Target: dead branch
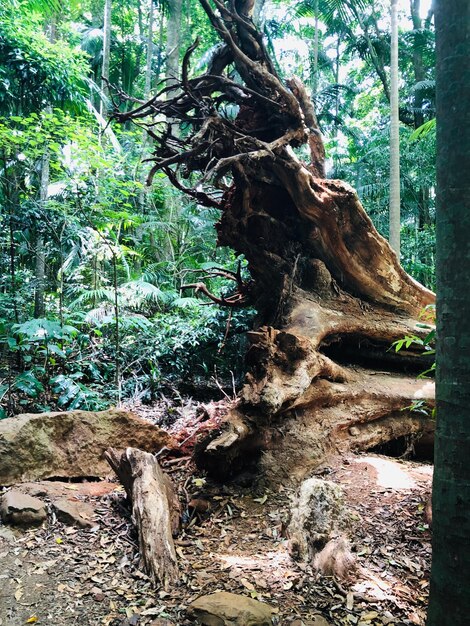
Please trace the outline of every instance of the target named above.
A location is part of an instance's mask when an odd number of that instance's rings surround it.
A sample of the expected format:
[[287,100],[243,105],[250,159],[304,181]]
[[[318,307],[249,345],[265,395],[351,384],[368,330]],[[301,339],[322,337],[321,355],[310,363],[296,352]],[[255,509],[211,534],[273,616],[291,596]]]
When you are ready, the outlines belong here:
[[132,516],[138,531],[141,556],[148,573],[156,585],[162,584],[165,589],[178,580],[178,569],[175,549],[172,535],[178,531],[180,513],[179,502],[170,478],[163,473],[157,461],[153,455],[134,448],[128,448],[122,453],[110,447],[105,453],[105,457],[121,481],[132,504]]

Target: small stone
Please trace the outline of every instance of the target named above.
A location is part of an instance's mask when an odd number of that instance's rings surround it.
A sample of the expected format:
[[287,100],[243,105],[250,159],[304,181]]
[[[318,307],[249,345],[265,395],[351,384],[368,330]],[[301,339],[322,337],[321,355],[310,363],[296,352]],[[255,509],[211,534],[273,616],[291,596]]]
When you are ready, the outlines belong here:
[[327,621],[323,616],[319,615],[315,615],[312,620],[306,622],[306,626],[331,626],[330,622]]
[[71,525],[78,526],[82,528],[90,528],[94,526],[94,509],[89,505],[80,501],[71,501],[64,499],[53,501],[52,506],[56,514],[58,520],[66,524]]
[[96,593],[93,595],[93,599],[97,602],[101,602],[105,599],[105,595],[101,592],[100,593]]
[[190,604],[187,609],[189,616],[198,620],[198,623],[204,626],[271,626],[273,610],[269,605],[244,596],[227,592],[217,592],[212,594],[200,597]]
[[0,505],[0,515],[4,523],[9,524],[26,527],[31,526],[36,526],[42,524],[47,518],[47,516],[44,503],[37,498],[32,497],[14,489],[12,489],[2,497]]
[[151,622],[150,626],[175,626],[173,622],[167,619],[163,618],[157,618]]
[[326,619],[319,615],[315,615],[312,619],[306,620],[295,619],[289,626],[332,626]]
[[349,428],[349,433],[350,435],[355,437],[361,434],[359,433],[361,432],[359,428],[355,426],[353,426]]
[[10,528],[4,527],[0,527],[0,540],[3,540],[9,543],[13,543],[16,541],[16,537],[14,533]]

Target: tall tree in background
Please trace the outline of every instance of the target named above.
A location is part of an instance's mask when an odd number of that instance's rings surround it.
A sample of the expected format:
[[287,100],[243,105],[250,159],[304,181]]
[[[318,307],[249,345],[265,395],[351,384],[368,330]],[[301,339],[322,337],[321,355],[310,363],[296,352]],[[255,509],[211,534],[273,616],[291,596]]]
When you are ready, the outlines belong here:
[[400,170],[399,137],[398,74],[398,32],[397,9],[397,0],[391,0],[391,69],[390,92],[390,214],[389,239],[392,248],[400,259]]
[[[181,46],[181,34],[182,12],[182,0],[173,0],[170,4],[167,27],[166,68],[166,76],[170,79],[168,84],[170,85],[176,81],[179,75],[179,62]],[[173,93],[169,92],[168,97]]]
[[[34,317],[41,318],[45,316],[45,292],[46,262],[45,243],[41,220],[36,220],[35,266]],[[49,151],[46,149],[41,161],[41,167],[39,193],[40,210],[44,211],[48,195],[48,190],[50,179],[50,158]],[[57,23],[59,16],[57,13],[52,13],[47,27],[49,42],[54,43],[56,39]],[[46,113],[52,116],[52,107],[49,103],[46,108]]]
[[466,626],[470,618],[470,376],[470,332],[468,321],[470,310],[470,184],[468,174],[470,170],[470,137],[468,113],[468,103],[470,99],[470,5],[468,0],[437,0],[436,5],[437,64],[437,127],[438,131],[437,174],[437,284],[438,300],[437,405],[437,425],[434,480],[433,487],[433,558],[431,578],[431,591],[427,626]]
[[110,51],[111,29],[112,0],[105,0],[104,15],[103,40],[102,66],[101,87],[101,94],[100,113],[103,117],[106,112],[107,106],[106,102],[108,98],[108,86],[106,81],[109,80],[110,62]]

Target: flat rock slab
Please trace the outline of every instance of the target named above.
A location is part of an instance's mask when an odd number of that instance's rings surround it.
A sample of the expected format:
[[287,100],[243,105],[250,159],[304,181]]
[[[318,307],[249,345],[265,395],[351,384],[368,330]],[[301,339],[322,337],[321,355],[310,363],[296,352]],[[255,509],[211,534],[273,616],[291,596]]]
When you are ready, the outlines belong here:
[[227,592],[218,592],[213,594],[202,596],[197,599],[188,606],[188,612],[189,616],[197,620],[197,623],[206,626],[271,626],[273,611],[269,605],[244,596]]
[[0,515],[4,523],[24,527],[41,525],[47,518],[46,510],[44,503],[40,500],[14,489],[3,495],[0,502]]
[[52,501],[52,507],[58,520],[66,524],[83,528],[90,528],[94,526],[94,517],[95,513],[93,507],[86,503],[77,500],[73,501],[65,499],[61,499]]
[[117,489],[122,490],[121,484],[104,481],[82,482],[71,483],[59,481],[40,481],[36,482],[29,482],[20,484],[15,487],[21,491],[35,497],[45,497],[51,500],[55,500],[63,498],[70,500],[75,500],[79,497],[101,497],[110,493]]
[[171,448],[174,443],[170,435],[161,429],[125,410],[113,409],[99,412],[77,411],[20,415],[0,421],[0,485],[8,486],[24,482],[52,478],[102,477],[109,474],[109,467],[103,456],[104,451],[109,447],[121,448],[134,447],[150,452],[157,452],[166,446]]

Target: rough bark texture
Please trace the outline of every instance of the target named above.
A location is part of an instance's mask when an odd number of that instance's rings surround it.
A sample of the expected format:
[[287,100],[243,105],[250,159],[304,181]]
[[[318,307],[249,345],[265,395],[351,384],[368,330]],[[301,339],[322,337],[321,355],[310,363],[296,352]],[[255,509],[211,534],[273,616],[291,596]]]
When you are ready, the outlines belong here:
[[131,502],[133,519],[138,531],[141,556],[147,571],[156,585],[162,585],[166,589],[178,579],[178,568],[173,536],[178,531],[180,515],[179,501],[170,478],[164,474],[153,455],[134,448],[127,448],[123,454],[111,448],[106,453],[106,458],[122,483]]
[[[187,51],[183,63],[179,95],[165,100],[165,91],[128,113],[115,112],[118,120],[142,122],[155,142],[155,156],[149,182],[158,170],[165,171],[172,183],[202,204],[220,208],[219,245],[229,246],[247,258],[251,281],[243,281],[239,272],[225,272],[234,283],[234,293],[221,299],[199,282],[190,285],[214,301],[229,306],[253,305],[259,313],[247,357],[248,374],[237,408],[227,417],[226,426],[198,445],[197,462],[219,477],[241,469],[251,457],[261,459],[265,471],[274,479],[300,478],[338,447],[368,448],[392,438],[433,429],[432,421],[421,415],[402,410],[415,400],[432,398],[432,385],[415,379],[416,372],[426,368],[417,351],[397,355],[389,351],[391,343],[407,334],[427,333],[416,325],[422,309],[434,301],[434,295],[406,274],[386,240],[378,234],[354,191],[346,182],[325,179],[323,142],[311,101],[299,78],[282,83],[250,18],[253,3],[199,0],[224,42],[205,75],[190,78],[190,59],[197,42]],[[164,132],[153,118],[163,114],[173,121],[178,118],[191,133],[175,137],[170,122]],[[229,65],[237,70],[242,82],[233,81],[226,70]],[[227,102],[238,111],[234,119],[225,112]]]
[[468,174],[470,166],[470,138],[468,119],[468,103],[470,96],[470,76],[468,60],[470,53],[470,4],[466,0],[438,1],[436,5],[437,80],[437,189],[437,265],[438,327],[439,339],[437,357],[437,422],[435,468],[432,501],[433,549],[428,626],[462,626],[470,621],[470,463],[470,332],[467,320],[470,309],[470,186]]

